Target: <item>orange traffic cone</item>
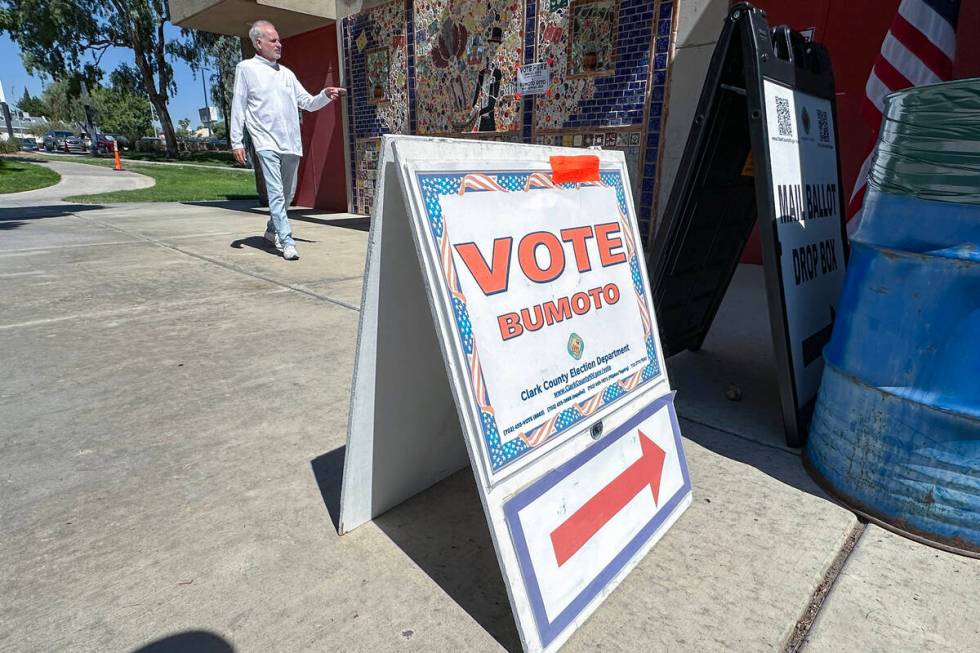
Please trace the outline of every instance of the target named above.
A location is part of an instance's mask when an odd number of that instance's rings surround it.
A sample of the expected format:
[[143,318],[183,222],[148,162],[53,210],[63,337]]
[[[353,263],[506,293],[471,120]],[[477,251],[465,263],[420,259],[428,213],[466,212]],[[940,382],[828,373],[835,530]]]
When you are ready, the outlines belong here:
[[118,142],[114,142],[114,171],[123,171],[119,154],[118,149]]

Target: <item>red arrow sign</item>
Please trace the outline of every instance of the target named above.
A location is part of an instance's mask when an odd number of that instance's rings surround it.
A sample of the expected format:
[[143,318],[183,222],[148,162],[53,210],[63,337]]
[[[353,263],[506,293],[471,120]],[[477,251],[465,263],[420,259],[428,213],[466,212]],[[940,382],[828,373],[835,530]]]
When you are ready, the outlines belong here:
[[655,504],[659,504],[659,492],[666,453],[643,433],[638,431],[642,456],[628,467],[624,472],[603,488],[550,534],[557,562],[560,567],[589,541],[605,524],[617,514],[638,494],[649,485]]

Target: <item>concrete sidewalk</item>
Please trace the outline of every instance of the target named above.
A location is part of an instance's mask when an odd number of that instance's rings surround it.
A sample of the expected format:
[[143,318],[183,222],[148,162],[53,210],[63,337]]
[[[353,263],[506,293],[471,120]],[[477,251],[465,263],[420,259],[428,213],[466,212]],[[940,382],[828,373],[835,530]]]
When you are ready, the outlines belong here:
[[[267,216],[246,204],[73,206],[23,213],[0,202],[0,278],[4,285],[0,338],[4,372],[0,385],[0,597],[0,650],[127,651],[167,638],[173,650],[297,651],[304,650],[383,651],[519,650],[519,642],[471,473],[466,469],[345,537],[335,532],[368,221],[347,215],[297,217],[292,221],[302,260],[285,262],[261,238]],[[862,524],[830,499],[803,472],[798,453],[782,445],[759,270],[744,268],[703,351],[669,360],[695,492],[694,505],[563,650],[759,650],[801,645],[818,650],[970,650],[980,641],[980,562],[952,556]],[[739,383],[745,398],[737,403],[723,399],[728,383]]]

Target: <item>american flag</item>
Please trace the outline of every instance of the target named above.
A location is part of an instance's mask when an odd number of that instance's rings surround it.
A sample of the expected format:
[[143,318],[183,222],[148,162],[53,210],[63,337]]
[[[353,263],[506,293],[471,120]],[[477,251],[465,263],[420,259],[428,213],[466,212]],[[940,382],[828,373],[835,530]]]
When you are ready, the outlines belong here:
[[[959,0],[902,0],[895,18],[882,44],[880,52],[868,79],[862,113],[873,130],[869,145],[869,152],[859,172],[847,209],[848,221],[859,212],[867,186],[867,176],[873,160],[875,144],[881,124],[885,96],[905,88],[950,80],[955,53],[957,17],[959,13]],[[850,227],[851,232],[857,226],[859,218]]]

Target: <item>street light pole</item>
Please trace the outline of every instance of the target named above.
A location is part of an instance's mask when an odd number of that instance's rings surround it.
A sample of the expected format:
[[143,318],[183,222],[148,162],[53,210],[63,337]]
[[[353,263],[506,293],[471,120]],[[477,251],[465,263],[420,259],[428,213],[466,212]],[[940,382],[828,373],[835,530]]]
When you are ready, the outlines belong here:
[[211,117],[206,84],[206,57],[203,47],[201,50],[201,57],[202,61],[201,66],[202,86],[204,94],[204,106],[207,113],[205,121],[205,125],[207,128],[209,138],[212,138],[211,121]]

